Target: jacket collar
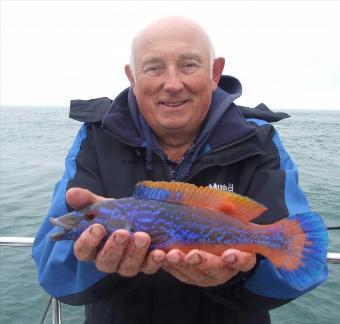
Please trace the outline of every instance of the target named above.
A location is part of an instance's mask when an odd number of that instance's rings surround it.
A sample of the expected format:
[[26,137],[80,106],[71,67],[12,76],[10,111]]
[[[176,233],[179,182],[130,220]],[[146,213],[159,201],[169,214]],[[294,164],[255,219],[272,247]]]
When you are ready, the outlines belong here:
[[[253,126],[249,125],[244,118],[233,102],[237,98],[241,95],[242,89],[240,82],[237,79],[230,76],[222,76],[217,89],[213,94],[212,101],[208,114],[201,128],[201,131],[195,142],[195,146],[196,156],[201,153],[202,149],[206,150],[215,149],[222,145],[226,145],[239,139],[253,131]],[[102,125],[104,129],[125,142],[133,146],[146,147],[150,147],[153,149],[160,149],[155,135],[146,122],[144,118],[140,113],[134,95],[129,87],[121,93],[113,102],[103,118]]]

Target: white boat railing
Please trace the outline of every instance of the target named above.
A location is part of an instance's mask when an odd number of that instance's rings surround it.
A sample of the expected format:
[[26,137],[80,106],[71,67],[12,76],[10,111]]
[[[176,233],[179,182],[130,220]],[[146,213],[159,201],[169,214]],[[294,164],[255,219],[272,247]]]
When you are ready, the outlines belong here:
[[34,237],[0,237],[0,246],[27,246],[31,247],[33,245]]
[[[33,237],[0,237],[0,246],[8,246],[27,247],[31,247],[33,243],[34,239]],[[61,311],[61,306],[60,302],[56,299],[51,297],[51,298],[44,313],[43,317],[40,323],[43,324],[45,321],[46,316],[50,307],[52,311],[52,324],[62,324]],[[340,253],[327,252],[327,262],[333,264],[340,264]]]

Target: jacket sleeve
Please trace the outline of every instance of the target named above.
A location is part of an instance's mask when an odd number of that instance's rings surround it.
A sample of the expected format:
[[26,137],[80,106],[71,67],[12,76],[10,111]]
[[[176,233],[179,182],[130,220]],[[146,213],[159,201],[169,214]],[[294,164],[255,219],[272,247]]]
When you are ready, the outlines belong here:
[[[261,224],[268,224],[273,223],[281,219],[309,212],[308,202],[298,183],[298,169],[283,147],[278,134],[271,126],[260,120],[249,120],[261,127],[268,127],[272,130],[268,139],[263,145],[263,153],[261,159],[254,173],[248,190],[247,195],[268,207],[268,211],[255,221]],[[318,273],[314,281],[303,289],[294,288],[280,272],[266,258],[259,256],[255,267],[250,273],[240,273],[235,279],[223,286],[216,287],[206,291],[212,299],[221,304],[238,310],[254,312],[271,309],[282,305],[300,296],[316,287],[326,280],[328,275],[326,258],[327,250],[327,230],[322,231],[323,240],[318,248],[324,257],[324,263],[315,264],[315,269],[309,269]],[[314,264],[310,262],[309,267],[313,268]]]
[[[61,241],[55,242],[50,239],[50,234],[56,230],[49,221],[49,217],[58,217],[70,211],[65,200],[65,196],[67,189],[74,186],[85,188],[101,196],[106,196],[101,183],[100,174],[97,168],[96,155],[94,143],[94,137],[91,128],[94,126],[85,123],[80,129],[68,154],[65,161],[65,171],[61,180],[56,184],[53,195],[51,205],[46,218],[39,229],[34,242],[32,254],[37,266],[38,276],[38,280],[40,284],[50,296],[61,298],[67,296],[76,296],[73,300],[68,298],[68,303],[73,304],[85,304],[88,300],[88,296],[80,297],[77,294],[85,291],[95,283],[105,278],[106,274],[97,270],[93,262],[79,262],[74,255],[73,248],[73,241]],[[115,280],[120,280],[117,278],[110,279]]]

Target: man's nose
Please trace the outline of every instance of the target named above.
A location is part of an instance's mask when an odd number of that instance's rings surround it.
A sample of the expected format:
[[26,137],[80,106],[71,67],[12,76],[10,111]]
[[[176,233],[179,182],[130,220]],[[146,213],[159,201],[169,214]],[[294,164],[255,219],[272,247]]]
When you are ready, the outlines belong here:
[[169,92],[178,92],[182,90],[184,86],[182,80],[181,81],[180,71],[179,71],[174,67],[169,67],[165,76],[164,85],[164,90],[168,91]]

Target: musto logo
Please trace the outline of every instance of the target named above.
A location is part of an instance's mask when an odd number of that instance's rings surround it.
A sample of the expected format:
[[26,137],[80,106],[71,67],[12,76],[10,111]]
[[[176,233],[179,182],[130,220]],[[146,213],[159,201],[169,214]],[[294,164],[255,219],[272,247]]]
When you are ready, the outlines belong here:
[[215,183],[213,184],[209,184],[209,187],[215,189],[225,191],[232,192],[234,191],[233,184],[231,183],[226,184],[228,185],[224,184],[219,184]]

